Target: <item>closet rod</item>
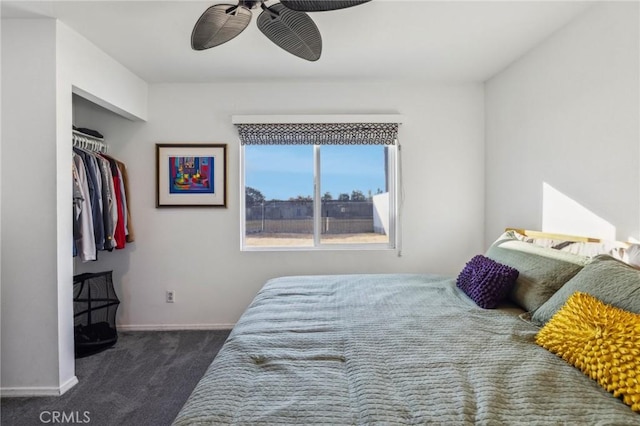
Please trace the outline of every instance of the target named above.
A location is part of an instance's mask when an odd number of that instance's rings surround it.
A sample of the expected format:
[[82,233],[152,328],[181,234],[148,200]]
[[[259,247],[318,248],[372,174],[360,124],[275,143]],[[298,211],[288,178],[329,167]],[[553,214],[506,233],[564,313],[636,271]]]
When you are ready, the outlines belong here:
[[104,141],[104,139],[94,137],[72,129],[73,134],[72,138],[73,142],[73,146],[83,149],[103,153],[108,153],[108,145]]

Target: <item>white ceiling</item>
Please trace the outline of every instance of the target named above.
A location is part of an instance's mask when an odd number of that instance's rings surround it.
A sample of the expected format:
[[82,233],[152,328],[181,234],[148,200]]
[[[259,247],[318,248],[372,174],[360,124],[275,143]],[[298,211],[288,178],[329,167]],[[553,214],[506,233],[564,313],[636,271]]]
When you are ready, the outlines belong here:
[[580,1],[485,1],[374,0],[359,6],[336,11],[311,13],[323,37],[323,56],[316,62],[309,62],[291,55],[270,42],[258,29],[255,23],[259,11],[254,10],[253,21],[241,35],[225,44],[205,51],[193,51],[190,47],[190,37],[193,25],[206,8],[217,3],[235,4],[237,0],[183,1],[6,1],[2,2],[2,18],[55,17],[84,36],[147,82],[199,82],[284,79],[417,79],[436,82],[485,81],[581,13],[593,3]]

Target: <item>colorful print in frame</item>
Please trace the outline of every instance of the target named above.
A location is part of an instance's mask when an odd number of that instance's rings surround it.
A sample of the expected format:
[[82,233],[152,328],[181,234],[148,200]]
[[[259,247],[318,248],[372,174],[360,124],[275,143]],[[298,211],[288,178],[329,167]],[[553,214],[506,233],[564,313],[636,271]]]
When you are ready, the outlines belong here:
[[156,144],[157,192],[156,207],[226,207],[226,144]]
[[169,162],[169,189],[170,193],[183,193],[188,194],[207,193],[211,194],[215,193],[213,172],[215,165],[215,157],[190,157],[170,156],[168,160]]

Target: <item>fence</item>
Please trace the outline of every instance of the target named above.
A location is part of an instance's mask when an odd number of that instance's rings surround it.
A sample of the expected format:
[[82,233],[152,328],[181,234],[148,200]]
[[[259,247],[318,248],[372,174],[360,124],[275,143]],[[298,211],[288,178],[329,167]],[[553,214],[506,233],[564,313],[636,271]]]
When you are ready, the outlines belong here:
[[[388,194],[374,195],[373,200],[357,201],[323,200],[321,207],[321,234],[340,234],[373,233],[386,234],[388,226],[388,204],[380,203],[388,199]],[[305,200],[271,200],[263,203],[250,205],[246,209],[246,234],[254,233],[295,234],[313,234],[313,202]]]
[[[247,220],[246,225],[246,234],[263,232],[264,233],[290,233],[313,234],[313,219],[309,218],[303,218],[301,219],[275,219],[253,220]],[[321,233],[326,234],[374,233],[373,218],[360,218],[344,219],[328,217],[323,217],[321,220]]]

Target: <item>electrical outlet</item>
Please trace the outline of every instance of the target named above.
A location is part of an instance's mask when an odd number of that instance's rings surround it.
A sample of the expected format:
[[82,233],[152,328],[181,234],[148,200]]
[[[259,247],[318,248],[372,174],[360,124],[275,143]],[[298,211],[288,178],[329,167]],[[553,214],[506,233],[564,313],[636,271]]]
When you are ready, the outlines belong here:
[[167,290],[169,291],[166,291],[166,302],[169,303],[174,303],[175,301],[175,291],[171,290]]

